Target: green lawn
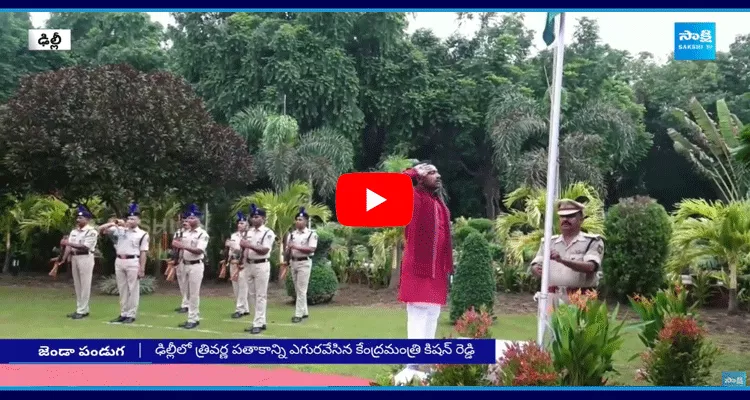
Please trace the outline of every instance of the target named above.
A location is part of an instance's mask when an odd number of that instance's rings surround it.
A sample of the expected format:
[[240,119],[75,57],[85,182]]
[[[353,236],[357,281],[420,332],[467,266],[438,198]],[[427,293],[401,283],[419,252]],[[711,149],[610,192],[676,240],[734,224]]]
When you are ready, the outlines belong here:
[[[81,320],[71,320],[64,316],[74,310],[75,300],[72,288],[65,290],[54,288],[31,288],[0,286],[0,338],[240,338],[403,338],[405,334],[405,310],[389,307],[315,306],[310,307],[310,319],[301,324],[291,324],[292,305],[269,304],[268,317],[268,330],[262,335],[251,335],[243,331],[250,323],[248,316],[236,321],[229,317],[234,308],[232,298],[204,297],[201,303],[202,322],[198,329],[188,331],[177,327],[186,317],[173,311],[179,300],[177,296],[155,294],[141,297],[140,315],[134,325],[112,325],[107,322],[117,316],[119,308],[117,297],[95,295],[91,302],[91,317]],[[493,329],[494,337],[511,340],[528,340],[536,337],[536,317],[532,315],[500,315]],[[372,379],[389,370],[389,366],[375,365],[296,365],[291,367],[299,370],[357,376]],[[621,351],[617,354],[616,367],[623,375],[617,380],[627,385],[635,384],[632,376],[640,361],[627,362],[631,356],[643,348],[636,336],[629,335]],[[725,348],[715,368],[715,383],[719,385],[722,371],[750,371],[750,355],[733,352],[731,348]],[[441,317],[438,337],[449,335],[451,331],[445,311]],[[733,343],[730,337],[715,337],[719,343]]]

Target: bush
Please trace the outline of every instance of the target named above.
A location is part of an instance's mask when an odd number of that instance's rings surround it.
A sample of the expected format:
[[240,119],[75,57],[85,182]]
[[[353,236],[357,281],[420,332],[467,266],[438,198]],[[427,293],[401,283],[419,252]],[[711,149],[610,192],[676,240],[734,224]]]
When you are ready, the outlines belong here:
[[[491,383],[488,379],[489,365],[483,364],[466,364],[460,365],[442,364],[435,366],[434,370],[428,379],[428,386],[487,386]],[[454,330],[461,338],[480,339],[486,339],[491,337],[491,333],[490,329],[493,322],[492,318],[483,306],[478,312],[472,307],[461,315],[454,326]]]
[[[98,284],[98,288],[101,293],[107,295],[119,296],[119,292],[115,275],[110,275],[102,278]],[[147,295],[155,292],[156,284],[155,278],[152,276],[146,276],[140,279],[140,295]]]
[[498,262],[502,261],[504,258],[504,250],[502,246],[498,244],[494,243],[490,243],[490,251],[492,260]]
[[636,295],[629,299],[630,305],[645,325],[641,329],[638,336],[642,343],[648,348],[654,348],[659,333],[663,328],[666,320],[674,317],[689,316],[693,315],[694,306],[688,306],[688,292],[680,286],[676,286],[666,290],[660,290],[653,296],[649,298]]
[[484,306],[491,311],[494,305],[495,285],[495,279],[490,252],[489,244],[482,234],[476,232],[470,234],[463,243],[460,260],[453,281],[450,297],[450,319],[452,324],[467,311],[473,307],[479,309]]
[[659,333],[658,340],[653,348],[643,353],[644,368],[641,373],[641,378],[657,386],[706,386],[711,376],[711,368],[715,361],[718,351],[705,337],[705,333],[699,326],[696,320],[688,315],[669,318]]
[[318,242],[316,250],[314,255],[312,258],[314,263],[322,260],[326,260],[330,251],[332,245],[335,239],[335,235],[332,229],[325,228],[315,230],[318,236]]
[[667,213],[663,207],[648,197],[635,197],[622,200],[610,209],[606,216],[605,225],[606,248],[603,263],[604,286],[608,294],[622,300],[635,293],[649,297],[663,286],[665,278],[664,264],[667,259],[672,228],[671,222]]
[[[323,304],[331,301],[334,297],[338,288],[338,280],[334,271],[329,262],[319,262],[312,265],[307,293],[307,300],[309,305]],[[296,292],[293,284],[291,266],[287,274],[285,285],[287,293],[291,298],[296,299]]]
[[560,379],[559,374],[555,371],[550,354],[533,342],[527,342],[525,343],[514,343],[505,350],[503,358],[499,366],[497,375],[495,379],[495,383],[500,386],[558,386]]
[[457,228],[454,232],[454,240],[456,246],[461,246],[465,240],[470,234],[475,233],[481,234],[481,232],[470,226],[466,225]]

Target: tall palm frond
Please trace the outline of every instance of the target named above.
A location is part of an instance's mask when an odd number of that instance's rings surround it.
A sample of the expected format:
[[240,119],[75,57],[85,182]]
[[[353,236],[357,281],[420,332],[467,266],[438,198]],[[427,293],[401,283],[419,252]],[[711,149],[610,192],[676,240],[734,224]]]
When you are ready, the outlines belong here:
[[672,272],[680,272],[684,269],[705,263],[711,259],[729,267],[729,285],[730,293],[729,312],[736,312],[737,304],[737,279],[739,269],[746,264],[747,255],[750,251],[750,201],[745,200],[728,203],[689,199],[680,203],[673,214],[675,224],[670,244],[670,255],[667,266]]
[[[75,216],[72,210],[75,205],[69,205],[53,196],[29,196],[21,201],[11,212],[18,223],[18,232],[22,241],[27,241],[33,232],[56,233],[66,233],[71,230],[75,222]],[[80,201],[96,216],[100,215],[107,207],[99,197],[94,197]]]
[[[495,224],[498,241],[505,246],[506,256],[511,263],[522,264],[537,251],[543,238],[544,228],[544,213],[546,206],[546,190],[541,188],[534,188],[526,186],[509,193],[506,197],[504,204],[511,212],[498,218]],[[562,191],[559,198],[567,198],[574,199],[580,196],[587,196],[590,202],[586,204],[585,219],[581,228],[584,232],[600,235],[604,235],[604,212],[603,203],[594,187],[584,183],[578,182],[569,186]],[[553,234],[559,234],[558,218],[555,212],[553,226]]]
[[298,162],[296,168],[300,176],[307,176],[321,196],[326,198],[334,193],[337,180],[341,174],[351,171],[353,167],[354,150],[350,141],[343,135],[330,128],[320,128],[311,131],[304,135],[296,150],[298,158]]
[[[716,102],[717,107],[718,123],[713,120],[696,98],[692,98],[689,104],[690,114],[680,109],[671,109],[672,115],[677,118],[681,132],[676,129],[670,128],[666,131],[673,141],[675,150],[689,160],[698,173],[713,182],[714,186],[724,201],[738,201],[747,198],[750,185],[747,167],[735,159],[740,143],[739,134],[745,128],[740,121],[731,113],[723,99]],[[692,113],[693,119],[689,118]]]

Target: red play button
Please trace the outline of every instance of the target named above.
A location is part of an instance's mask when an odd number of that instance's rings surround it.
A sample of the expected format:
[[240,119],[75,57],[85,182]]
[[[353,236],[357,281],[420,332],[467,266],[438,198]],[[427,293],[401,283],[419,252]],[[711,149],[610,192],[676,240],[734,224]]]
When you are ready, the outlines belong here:
[[351,173],[341,175],[337,183],[335,204],[338,222],[342,225],[356,227],[390,227],[405,226],[411,221],[413,209],[413,188],[411,178],[404,174],[398,173]]

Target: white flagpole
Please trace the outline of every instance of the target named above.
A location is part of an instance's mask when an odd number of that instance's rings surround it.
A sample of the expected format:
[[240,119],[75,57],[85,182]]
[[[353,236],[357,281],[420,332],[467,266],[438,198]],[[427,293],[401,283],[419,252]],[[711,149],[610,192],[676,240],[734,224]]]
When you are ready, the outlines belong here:
[[548,151],[547,187],[544,228],[543,259],[541,286],[538,315],[538,345],[542,346],[547,323],[547,316],[550,260],[551,248],[551,238],[553,230],[553,215],[555,208],[558,165],[558,150],[563,70],[565,13],[560,13],[559,18],[559,28],[555,43],[556,47],[554,61],[552,104],[550,114],[550,127]]

